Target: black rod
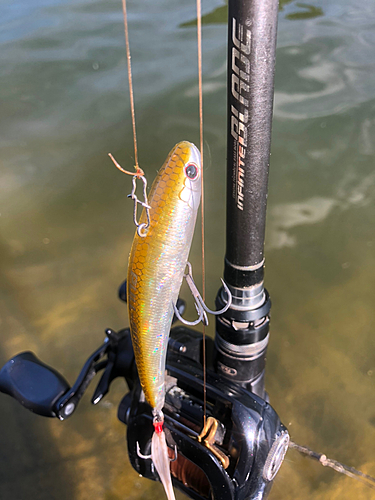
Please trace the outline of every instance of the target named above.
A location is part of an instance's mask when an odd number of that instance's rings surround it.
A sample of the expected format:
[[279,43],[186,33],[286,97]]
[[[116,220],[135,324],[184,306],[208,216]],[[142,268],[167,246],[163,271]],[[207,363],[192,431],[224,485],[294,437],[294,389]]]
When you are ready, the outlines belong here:
[[240,288],[254,285],[263,281],[264,242],[272,116],[274,84],[274,74],[278,5],[278,0],[229,0],[228,25],[228,102],[227,197],[227,232],[225,278],[229,285]]
[[[265,370],[266,354],[269,338],[270,311],[271,303],[263,283],[264,261],[264,241],[272,117],[278,0],[229,0],[228,25],[228,140],[227,163],[227,241],[224,277],[232,294],[232,303],[229,309],[216,319],[215,348],[215,369],[225,377],[243,385],[262,398],[266,398],[265,385]],[[216,299],[217,310],[221,309],[227,298],[222,288]]]

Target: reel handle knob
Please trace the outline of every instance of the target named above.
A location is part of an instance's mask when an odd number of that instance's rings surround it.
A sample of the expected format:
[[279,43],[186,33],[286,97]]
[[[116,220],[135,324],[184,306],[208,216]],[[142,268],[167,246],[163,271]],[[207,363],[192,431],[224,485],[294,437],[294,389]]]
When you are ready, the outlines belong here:
[[19,354],[8,361],[3,367],[0,372],[0,391],[11,396],[26,408],[35,413],[43,416],[52,417],[57,417],[54,406],[57,401],[71,388],[63,376],[55,370],[41,361],[31,351],[27,351]]

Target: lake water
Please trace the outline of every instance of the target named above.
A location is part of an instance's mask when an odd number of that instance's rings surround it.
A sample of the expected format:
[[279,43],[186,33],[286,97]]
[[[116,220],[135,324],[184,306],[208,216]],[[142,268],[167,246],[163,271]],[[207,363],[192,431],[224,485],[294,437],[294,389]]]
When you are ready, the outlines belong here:
[[[273,302],[266,384],[273,405],[290,432],[293,440],[375,476],[375,206],[375,10],[372,0],[316,0],[312,5],[284,0],[280,9],[266,247],[266,285]],[[86,0],[0,0],[0,275],[0,363],[22,350],[31,350],[73,382],[88,355],[102,343],[105,327],[119,329],[127,325],[126,307],[117,298],[117,287],[126,275],[127,258],[134,232],[131,201],[127,200],[131,179],[117,172],[106,155],[110,151],[125,168],[132,169],[133,150],[121,4],[118,0]],[[124,425],[117,420],[117,405],[126,390],[123,381],[115,380],[110,393],[95,409],[90,404],[94,383],[72,417],[63,423],[30,414],[9,397],[0,396],[0,497],[12,499],[145,500],[163,496],[162,485],[139,478],[128,463]],[[150,182],[175,142],[185,139],[198,143],[197,70],[194,2],[163,0],[129,1],[128,8],[140,162]],[[203,6],[204,122],[205,126],[207,300],[212,306],[223,267],[226,117],[226,6],[222,0],[205,0]],[[374,498],[375,494],[360,483],[324,468],[290,450],[278,475],[269,499],[341,500]],[[196,237],[191,257],[199,283],[200,241]]]

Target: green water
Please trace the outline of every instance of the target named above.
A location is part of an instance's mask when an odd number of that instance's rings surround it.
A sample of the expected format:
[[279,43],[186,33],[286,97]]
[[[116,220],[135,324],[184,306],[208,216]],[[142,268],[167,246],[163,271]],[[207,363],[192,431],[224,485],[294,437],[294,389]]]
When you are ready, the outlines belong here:
[[[294,440],[375,476],[375,256],[375,168],[375,9],[372,1],[330,0],[311,3],[283,2],[280,10],[276,76],[275,113],[270,175],[266,251],[266,285],[272,297],[272,330],[268,353],[267,386],[271,401]],[[0,363],[22,350],[33,350],[41,359],[57,368],[72,384],[87,356],[102,342],[105,327],[117,329],[127,325],[126,307],[117,300],[117,287],[126,275],[127,257],[134,231],[129,193],[131,180],[114,169],[106,154],[111,151],[125,168],[133,168],[133,152],[121,7],[120,1],[2,0],[0,4],[0,295]],[[0,396],[0,497],[13,500],[34,499],[114,500],[163,498],[161,485],[139,478],[130,466],[127,456],[124,425],[116,420],[117,405],[126,390],[123,382],[117,379],[106,399],[95,408],[90,405],[92,385],[72,418],[62,423],[30,414],[9,397]],[[182,138],[198,143],[196,35],[194,2],[146,0],[128,3],[140,163],[150,181],[173,145]],[[225,111],[226,6],[222,0],[208,0],[203,3],[205,163],[206,167],[206,246],[208,303],[212,306],[223,266],[226,120]],[[270,499],[339,500],[375,498],[374,491],[289,451],[275,482]],[[196,237],[191,257],[199,283],[200,241]]]

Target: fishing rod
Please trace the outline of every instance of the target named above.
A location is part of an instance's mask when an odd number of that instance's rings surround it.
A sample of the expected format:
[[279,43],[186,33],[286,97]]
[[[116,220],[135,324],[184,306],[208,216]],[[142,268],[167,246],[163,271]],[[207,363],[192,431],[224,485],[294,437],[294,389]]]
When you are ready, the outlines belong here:
[[[228,120],[227,241],[223,281],[233,297],[230,305],[225,287],[219,290],[216,301],[217,310],[227,310],[217,317],[215,339],[204,339],[200,333],[181,325],[171,329],[166,362],[164,425],[167,442],[175,459],[170,465],[174,485],[193,499],[241,500],[266,498],[285,455],[290,435],[269,403],[264,384],[265,358],[269,335],[270,298],[264,287],[264,238],[273,95],[273,83],[278,5],[277,0],[230,0],[228,18]],[[12,396],[26,408],[42,416],[56,417],[63,421],[73,415],[90,382],[98,372],[104,371],[91,399],[97,405],[110,389],[111,382],[119,376],[126,380],[129,390],[119,405],[118,418],[127,425],[127,439],[130,462],[138,474],[154,480],[159,479],[153,463],[148,457],[151,447],[153,415],[140,386],[129,328],[117,332],[107,328],[105,341],[87,360],[73,387],[55,370],[42,362],[31,352],[21,353],[7,362],[0,372],[0,390]],[[186,304],[180,299],[176,303],[174,322],[183,314]],[[126,284],[119,289],[119,297],[127,302]],[[205,419],[207,425],[202,433],[202,423]],[[204,364],[207,372],[203,378]]]
[[[257,0],[249,2],[244,0],[230,0],[229,4],[228,19],[227,121],[227,219],[224,279],[230,289],[233,298],[231,306],[225,314],[217,318],[215,344],[217,352],[217,369],[223,376],[242,384],[261,397],[266,398],[264,385],[265,359],[269,336],[269,313],[271,304],[268,292],[264,289],[264,244],[273,101],[278,0]],[[221,289],[216,301],[219,307],[224,298]]]

